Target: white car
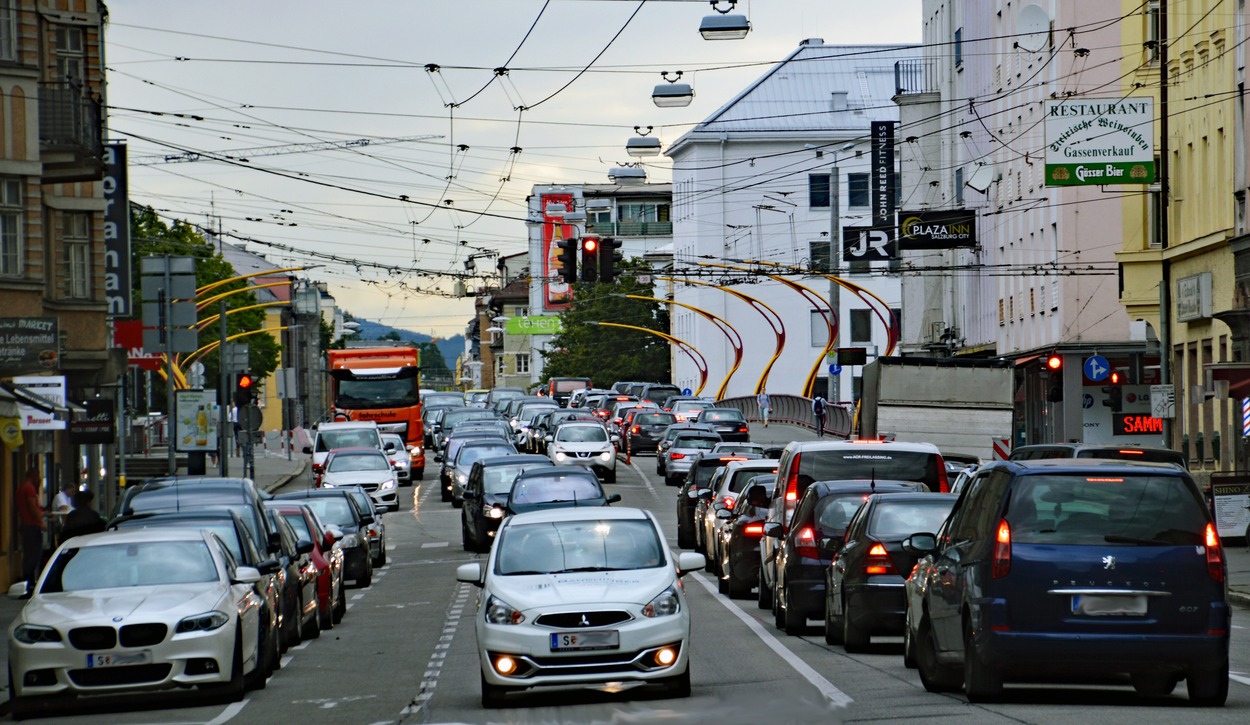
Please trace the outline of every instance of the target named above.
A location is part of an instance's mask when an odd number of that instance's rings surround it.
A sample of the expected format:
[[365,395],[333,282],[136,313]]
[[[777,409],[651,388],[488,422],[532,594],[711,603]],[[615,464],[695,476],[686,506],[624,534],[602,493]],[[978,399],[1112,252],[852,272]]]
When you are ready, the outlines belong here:
[[570,422],[561,425],[555,429],[547,450],[548,456],[557,465],[579,465],[591,469],[607,483],[614,483],[616,479],[616,449],[613,441],[604,426],[593,422],[582,423]]
[[603,689],[652,684],[662,686],[674,697],[690,695],[690,615],[680,577],[705,566],[704,556],[692,553],[672,554],[652,513],[634,508],[573,507],[517,514],[504,520],[487,560],[459,566],[456,579],[482,587],[475,624],[481,671],[481,695],[483,707],[499,707],[508,693],[549,689]]
[[395,433],[383,433],[381,435],[386,452],[393,465],[400,486],[412,486],[412,452],[401,436]]
[[337,488],[358,486],[367,492],[377,508],[384,510],[398,511],[400,505],[398,497],[398,480],[392,463],[384,452],[370,448],[336,449],[327,457],[318,488]]
[[56,550],[39,581],[34,594],[8,630],[12,713],[19,717],[32,713],[35,697],[110,694],[194,686],[215,686],[232,699],[243,698],[245,684],[259,687],[265,680],[258,638],[263,600],[254,588],[261,576],[255,568],[236,565],[225,544],[210,531],[162,527],[115,531],[72,538]]

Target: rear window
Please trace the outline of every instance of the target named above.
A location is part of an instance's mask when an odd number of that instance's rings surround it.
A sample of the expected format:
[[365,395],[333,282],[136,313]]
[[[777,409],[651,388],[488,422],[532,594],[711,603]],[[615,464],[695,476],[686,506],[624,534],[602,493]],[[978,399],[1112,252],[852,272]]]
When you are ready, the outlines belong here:
[[837,493],[822,497],[816,502],[814,519],[816,524],[824,533],[840,535],[844,533],[852,517],[868,497],[868,493],[848,493]]
[[551,389],[555,392],[571,392],[576,390],[590,388],[590,379],[570,379],[566,380],[551,380]]
[[1151,463],[1162,463],[1175,465],[1183,469],[1187,467],[1184,456],[1180,452],[1165,450],[1128,449],[1102,449],[1094,448],[1080,450],[1078,456],[1084,458],[1113,459],[1118,460],[1139,461]]
[[1020,477],[1013,482],[1006,517],[1011,526],[1013,542],[1040,544],[1203,545],[1207,519],[1201,498],[1182,478],[1171,476],[1104,474],[1032,475]]
[[678,436],[675,440],[672,447],[680,449],[711,449],[716,443],[720,442],[718,438],[694,436]]
[[584,426],[564,426],[556,430],[555,440],[559,442],[584,443],[604,442],[608,440],[606,430],[599,426],[582,425]]
[[317,438],[316,451],[327,451],[342,448],[367,447],[374,448],[380,447],[377,429],[362,428],[360,429],[334,430],[320,432]]
[[741,413],[736,411],[704,411],[700,416],[700,421],[710,421],[714,422],[731,421],[742,421],[744,419]]
[[877,501],[867,528],[871,538],[881,540],[900,540],[918,532],[936,532],[947,518],[954,504],[954,497],[936,497],[932,500]]
[[909,481],[925,483],[931,491],[939,490],[939,471],[942,467],[940,455],[931,453],[864,447],[857,446],[851,449],[805,451],[800,454],[798,473],[801,490],[814,481],[865,479]]
[[640,425],[669,424],[674,423],[676,419],[674,415],[665,413],[659,414],[640,414],[636,416],[634,422]]

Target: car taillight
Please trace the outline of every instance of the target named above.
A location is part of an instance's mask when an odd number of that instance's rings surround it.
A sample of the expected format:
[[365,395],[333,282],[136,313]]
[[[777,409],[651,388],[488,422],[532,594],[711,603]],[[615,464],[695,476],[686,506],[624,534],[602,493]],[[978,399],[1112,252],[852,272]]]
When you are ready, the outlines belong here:
[[880,543],[876,543],[870,548],[865,560],[865,574],[870,575],[899,574],[899,572],[890,559],[884,546]]
[[322,465],[314,463],[312,466],[312,471],[315,475],[321,473],[322,469]]
[[1213,581],[1224,583],[1225,577],[1225,559],[1217,531],[1213,523],[1207,523],[1205,531],[1205,543],[1208,574]]
[[684,458],[686,454],[675,452],[670,454],[670,459],[675,460]]
[[743,528],[743,534],[749,536],[762,536],[764,527],[762,522],[746,524]]
[[820,559],[819,549],[816,545],[815,530],[809,526],[801,529],[797,532],[795,539],[796,551],[802,557],[814,559]]
[[734,505],[736,500],[733,496],[726,495],[722,497],[722,502],[725,508],[732,509]]
[[640,433],[641,429],[641,427],[637,425],[635,425],[630,428],[631,433],[636,434]]
[[738,432],[748,432],[748,426],[745,424],[743,424],[738,427]]
[[999,523],[997,528],[993,553],[991,574],[993,579],[999,579],[1008,575],[1011,567],[1011,532],[1009,523],[1003,518]]
[[675,421],[679,423],[682,423],[686,421],[686,416],[678,414],[675,414]]
[[949,480],[944,461],[939,460],[937,465],[938,477],[938,488],[940,493],[949,493],[950,489]]
[[792,459],[789,473],[787,477],[784,497],[787,504],[797,501],[798,495],[798,473],[801,454],[796,453]]

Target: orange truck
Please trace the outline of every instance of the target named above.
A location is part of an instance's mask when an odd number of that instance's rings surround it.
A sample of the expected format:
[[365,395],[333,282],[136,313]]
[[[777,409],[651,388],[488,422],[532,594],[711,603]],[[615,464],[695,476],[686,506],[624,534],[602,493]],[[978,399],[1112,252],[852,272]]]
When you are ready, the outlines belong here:
[[363,347],[326,351],[334,420],[375,421],[382,432],[398,433],[406,442],[411,461],[411,481],[420,482],[425,466],[424,435],[420,394],[420,367],[419,350],[412,347]]

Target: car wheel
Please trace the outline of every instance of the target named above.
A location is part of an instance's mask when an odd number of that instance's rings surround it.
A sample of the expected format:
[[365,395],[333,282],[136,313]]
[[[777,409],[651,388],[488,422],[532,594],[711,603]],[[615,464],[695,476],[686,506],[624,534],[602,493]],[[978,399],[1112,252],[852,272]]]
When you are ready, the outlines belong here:
[[280,632],[274,631],[270,638],[268,668],[268,675],[271,676],[281,669],[281,660],[279,642],[280,636]]
[[787,588],[785,597],[786,603],[783,613],[783,618],[784,630],[787,635],[796,636],[803,634],[806,628],[806,617],[793,604],[792,592]]
[[1195,668],[1189,671],[1187,678],[1187,686],[1189,699],[1193,704],[1206,707],[1223,706],[1227,699],[1229,683],[1229,664],[1226,656],[1221,664],[1213,668]]
[[856,625],[851,615],[850,603],[843,597],[842,608],[842,631],[843,646],[848,653],[862,652],[870,646],[871,638],[868,630]]
[[365,575],[356,582],[357,588],[366,588],[371,585],[373,576],[373,563],[371,557],[366,557],[366,568]]
[[961,674],[958,667],[940,663],[937,657],[936,645],[929,620],[926,614],[921,620],[916,636],[917,662],[920,680],[927,691],[937,693],[956,691],[961,682]]
[[320,630],[329,630],[333,628],[334,622],[334,611],[335,607],[333,593],[331,595],[324,612],[318,607],[317,617],[319,621],[319,626]]
[[320,612],[318,607],[313,616],[309,618],[309,621],[303,626],[301,634],[304,639],[310,640],[319,638],[322,629]]
[[[236,623],[236,633],[231,666],[231,679],[225,684],[220,686],[220,697],[227,702],[236,702],[242,700],[245,694],[245,681],[243,669],[244,665],[242,650],[242,630],[241,623]],[[16,718],[16,709],[14,711]]]
[[904,666],[909,669],[916,669],[917,665],[916,661],[915,644],[915,640],[912,634],[910,623],[906,623],[904,628],[903,657]]
[[617,474],[615,468],[605,472],[604,479],[605,483],[615,484],[617,480]]
[[1001,697],[1003,688],[1003,679],[1000,671],[988,665],[977,651],[971,626],[965,622],[964,633],[964,688],[965,694],[970,702],[991,702]]
[[827,644],[836,645],[843,643],[842,635],[843,636],[841,624],[834,615],[832,603],[826,595],[824,618],[824,638]]
[[729,591],[728,581],[722,576],[717,575],[717,584],[718,592],[723,595],[728,595]]
[[1171,694],[1179,682],[1180,678],[1169,673],[1144,672],[1131,674],[1131,683],[1138,694],[1148,696],[1165,696]]
[[492,709],[500,707],[505,704],[505,696],[513,689],[503,686],[499,686],[488,683],[483,675],[479,672],[481,687],[481,703],[483,708]]
[[757,605],[759,609],[766,610],[770,609],[773,605],[772,591],[765,583],[763,575],[763,565],[761,565],[758,577],[757,587],[758,585]]
[[346,612],[346,601],[344,585],[340,578],[338,599],[332,610],[332,616],[333,624],[336,625],[341,622]]
[[379,555],[375,559],[373,563],[374,568],[380,568],[385,566],[387,562],[387,549],[385,540],[383,537],[379,547]]
[[685,698],[690,696],[691,692],[691,669],[689,663],[686,669],[682,674],[663,680],[665,691],[668,697],[677,698]]
[[461,520],[462,524],[461,529],[462,547],[464,551],[475,551],[476,547],[471,540],[468,529],[462,516]]
[[452,507],[455,509],[459,509],[463,507],[463,499],[456,499],[453,494],[451,499]]
[[[269,672],[269,666],[268,639],[266,630],[268,625],[262,621],[261,629],[258,637],[256,658],[253,670],[245,675],[245,687],[248,691],[265,689]],[[265,616],[262,612],[262,620]]]

